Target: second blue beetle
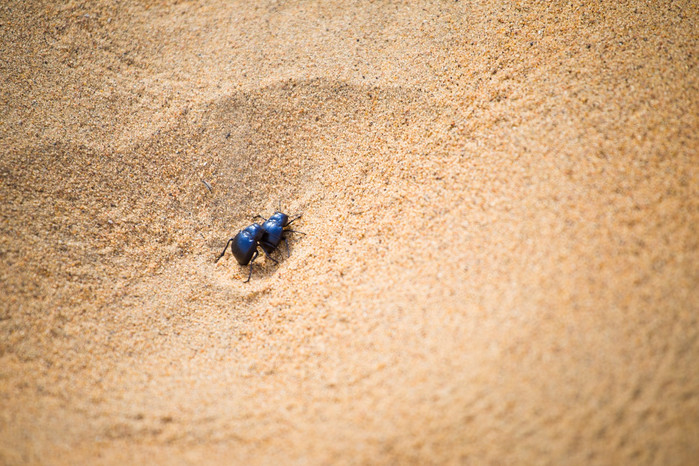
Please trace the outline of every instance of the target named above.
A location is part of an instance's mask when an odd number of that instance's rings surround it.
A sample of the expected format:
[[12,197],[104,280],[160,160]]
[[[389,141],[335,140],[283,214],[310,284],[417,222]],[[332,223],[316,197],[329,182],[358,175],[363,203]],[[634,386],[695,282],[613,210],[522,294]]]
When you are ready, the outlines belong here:
[[278,211],[267,219],[257,216],[265,220],[261,227],[264,233],[260,239],[259,243],[265,253],[270,254],[276,249],[281,241],[284,240],[286,247],[288,256],[290,255],[286,233],[304,233],[288,229],[286,229],[291,223],[300,218],[302,214],[296,216],[290,220],[288,215]]

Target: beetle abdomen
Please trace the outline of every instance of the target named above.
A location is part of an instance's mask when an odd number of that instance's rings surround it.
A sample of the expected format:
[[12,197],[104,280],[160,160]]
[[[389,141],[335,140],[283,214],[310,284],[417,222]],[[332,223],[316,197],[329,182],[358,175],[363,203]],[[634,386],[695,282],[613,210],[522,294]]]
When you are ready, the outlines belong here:
[[241,265],[247,265],[252,258],[257,248],[257,244],[264,232],[260,225],[256,224],[252,224],[241,231],[235,236],[231,248],[232,252],[237,261]]

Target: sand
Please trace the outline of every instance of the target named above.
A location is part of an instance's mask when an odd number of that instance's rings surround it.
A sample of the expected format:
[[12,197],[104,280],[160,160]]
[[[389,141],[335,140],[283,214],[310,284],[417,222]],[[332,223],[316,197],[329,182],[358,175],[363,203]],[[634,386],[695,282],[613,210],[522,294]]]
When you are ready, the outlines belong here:
[[[699,99],[698,8],[693,1],[588,3],[464,1],[451,2],[73,2],[9,1],[0,6],[0,295],[0,464],[689,464],[699,456],[699,234]],[[229,236],[278,208],[301,216],[286,249],[255,262],[252,280],[229,254],[214,264]]]

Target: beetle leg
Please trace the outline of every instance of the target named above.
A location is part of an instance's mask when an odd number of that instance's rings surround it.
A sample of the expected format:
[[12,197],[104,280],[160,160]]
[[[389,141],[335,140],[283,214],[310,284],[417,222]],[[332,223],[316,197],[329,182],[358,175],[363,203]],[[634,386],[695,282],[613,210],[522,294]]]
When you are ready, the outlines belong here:
[[226,244],[224,248],[222,253],[216,258],[215,263],[216,263],[224,256],[225,252],[228,247],[229,244],[231,244],[231,248],[232,248],[232,244],[234,240],[234,238],[230,238]]
[[269,255],[265,249],[265,247],[271,248],[270,249],[270,250],[274,251],[274,246],[271,244],[267,242],[259,242],[260,245],[263,246],[262,249],[267,258],[278,264],[278,261],[273,258]]
[[250,278],[251,278],[252,268],[252,264],[259,254],[257,250],[256,249],[250,262],[249,274],[248,278],[243,282],[245,283],[249,282]]
[[297,214],[299,215],[293,216],[295,217],[290,220],[288,220],[285,226],[287,226],[293,222],[293,221],[297,220],[302,217],[302,214]]
[[253,219],[260,218],[264,221],[267,221],[267,219],[258,214],[259,215],[256,215],[252,217]]

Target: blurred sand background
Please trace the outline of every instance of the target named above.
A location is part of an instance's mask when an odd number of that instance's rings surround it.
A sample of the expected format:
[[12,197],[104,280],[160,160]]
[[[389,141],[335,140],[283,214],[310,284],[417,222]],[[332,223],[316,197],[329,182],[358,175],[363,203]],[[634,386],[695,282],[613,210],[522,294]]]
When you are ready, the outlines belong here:
[[[462,463],[471,464],[689,464],[699,458],[698,222],[699,218],[699,9],[696,2],[507,2],[462,0],[438,2],[79,2],[8,1],[0,5],[0,294],[0,464],[201,464]],[[288,258],[278,253],[279,265],[260,259],[248,284],[241,283],[248,271],[229,256],[213,264],[227,239],[258,215],[270,215],[280,203],[285,213],[302,213]]]

